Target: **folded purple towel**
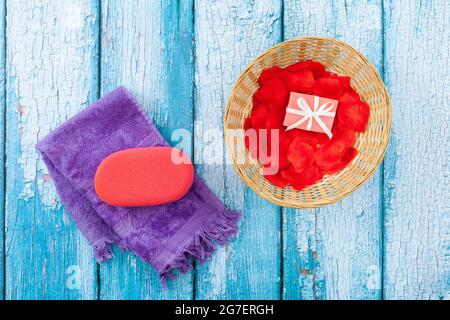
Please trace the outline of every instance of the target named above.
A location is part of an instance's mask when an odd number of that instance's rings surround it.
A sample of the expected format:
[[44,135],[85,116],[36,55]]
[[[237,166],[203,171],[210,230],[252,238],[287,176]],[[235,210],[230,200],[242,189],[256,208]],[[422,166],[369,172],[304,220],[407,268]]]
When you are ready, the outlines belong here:
[[190,190],[182,199],[169,204],[149,207],[133,208],[113,207],[101,201],[94,191],[93,184],[95,172],[102,159],[114,152],[128,148],[158,146],[168,145],[156,128],[134,100],[126,89],[121,87],[82,111],[52,132],[36,145],[40,152],[57,189],[63,203],[73,220],[91,244],[99,263],[112,257],[111,245],[115,244],[124,250],[130,250],[155,268],[164,283],[167,277],[173,278],[178,271],[187,272],[191,266],[193,257],[202,262],[212,254],[215,249],[214,242],[225,245],[237,231],[237,224],[240,217],[240,213],[228,211],[197,176]]

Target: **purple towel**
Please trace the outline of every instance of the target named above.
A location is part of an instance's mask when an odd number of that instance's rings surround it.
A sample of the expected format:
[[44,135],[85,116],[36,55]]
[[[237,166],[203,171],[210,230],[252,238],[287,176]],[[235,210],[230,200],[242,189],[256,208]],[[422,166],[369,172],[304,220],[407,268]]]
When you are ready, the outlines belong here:
[[155,268],[163,282],[169,277],[173,278],[178,271],[187,272],[191,266],[193,257],[202,262],[210,256],[215,249],[214,243],[225,244],[235,235],[240,214],[228,211],[216,197],[199,178],[195,177],[193,185],[187,194],[180,200],[164,205],[135,208],[127,208],[110,206],[100,200],[94,191],[93,182],[96,170],[101,161],[111,153],[128,148],[158,146],[168,145],[155,127],[126,89],[121,87],[82,111],[52,132],[36,145],[40,152],[54,182],[63,203],[73,220],[91,244],[99,263],[112,257],[111,245],[115,244],[124,250],[130,250]]

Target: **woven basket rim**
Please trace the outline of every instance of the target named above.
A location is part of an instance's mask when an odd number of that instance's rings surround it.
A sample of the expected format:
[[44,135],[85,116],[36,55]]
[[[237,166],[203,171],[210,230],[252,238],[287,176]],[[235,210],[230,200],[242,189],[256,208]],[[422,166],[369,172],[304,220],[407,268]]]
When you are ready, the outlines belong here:
[[[244,183],[258,195],[274,204],[290,208],[297,208],[302,209],[315,208],[334,203],[341,200],[361,187],[366,182],[370,179],[383,160],[389,144],[392,125],[392,109],[391,100],[385,85],[378,71],[372,63],[360,52],[342,40],[326,37],[308,36],[290,39],[279,43],[269,48],[253,59],[239,75],[228,97],[224,114],[223,124],[224,134],[226,145],[232,159],[233,166]],[[233,152],[233,144],[227,136],[227,122],[229,114],[231,101],[237,89],[247,74],[255,64],[267,55],[291,43],[305,42],[310,41],[318,41],[316,40],[329,42],[335,45],[344,47],[357,57],[361,59],[365,66],[367,66],[375,76],[380,85],[381,90],[380,94],[384,97],[386,110],[387,120],[385,127],[387,139],[384,139],[382,144],[379,148],[380,152],[372,168],[364,173],[363,177],[357,184],[347,191],[321,201],[310,202],[298,201],[295,203],[289,203],[285,201],[281,201],[277,198],[269,195],[263,192],[249,181],[246,174],[242,172],[240,166],[236,162],[235,156]],[[341,171],[348,170],[347,167]],[[303,191],[295,191],[300,193]],[[245,150],[246,154],[249,151]]]

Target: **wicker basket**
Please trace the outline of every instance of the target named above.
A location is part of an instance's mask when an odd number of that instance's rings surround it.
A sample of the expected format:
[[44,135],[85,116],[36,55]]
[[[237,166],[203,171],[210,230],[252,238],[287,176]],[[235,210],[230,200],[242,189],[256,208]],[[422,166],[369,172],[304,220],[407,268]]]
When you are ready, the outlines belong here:
[[[233,88],[228,101],[224,117],[225,140],[235,168],[242,179],[257,194],[275,204],[293,208],[313,208],[336,202],[354,191],[370,178],[382,160],[388,145],[391,126],[391,112],[390,98],[378,73],[372,64],[360,53],[345,43],[334,39],[319,37],[306,37],[286,41],[271,48],[255,59],[242,73]],[[371,113],[368,125],[365,132],[357,136],[356,147],[359,152],[356,158],[343,170],[333,175],[328,175],[315,184],[300,191],[295,190],[289,186],[285,188],[279,188],[269,183],[262,175],[262,165],[250,157],[244,146],[244,140],[242,136],[237,136],[226,129],[242,129],[245,118],[249,116],[252,108],[252,96],[259,86],[257,80],[262,70],[275,65],[284,67],[294,63],[309,59],[313,59],[323,64],[328,70],[352,77],[352,86],[371,107]]]

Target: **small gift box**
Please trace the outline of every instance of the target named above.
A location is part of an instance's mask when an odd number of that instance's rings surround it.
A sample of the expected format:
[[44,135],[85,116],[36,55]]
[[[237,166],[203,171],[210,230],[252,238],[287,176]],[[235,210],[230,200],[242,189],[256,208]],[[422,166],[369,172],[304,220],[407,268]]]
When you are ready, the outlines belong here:
[[287,127],[286,131],[296,128],[314,132],[325,133],[329,138],[333,137],[331,132],[336,112],[338,101],[317,96],[291,92],[289,102],[286,109],[286,113],[283,125]]

